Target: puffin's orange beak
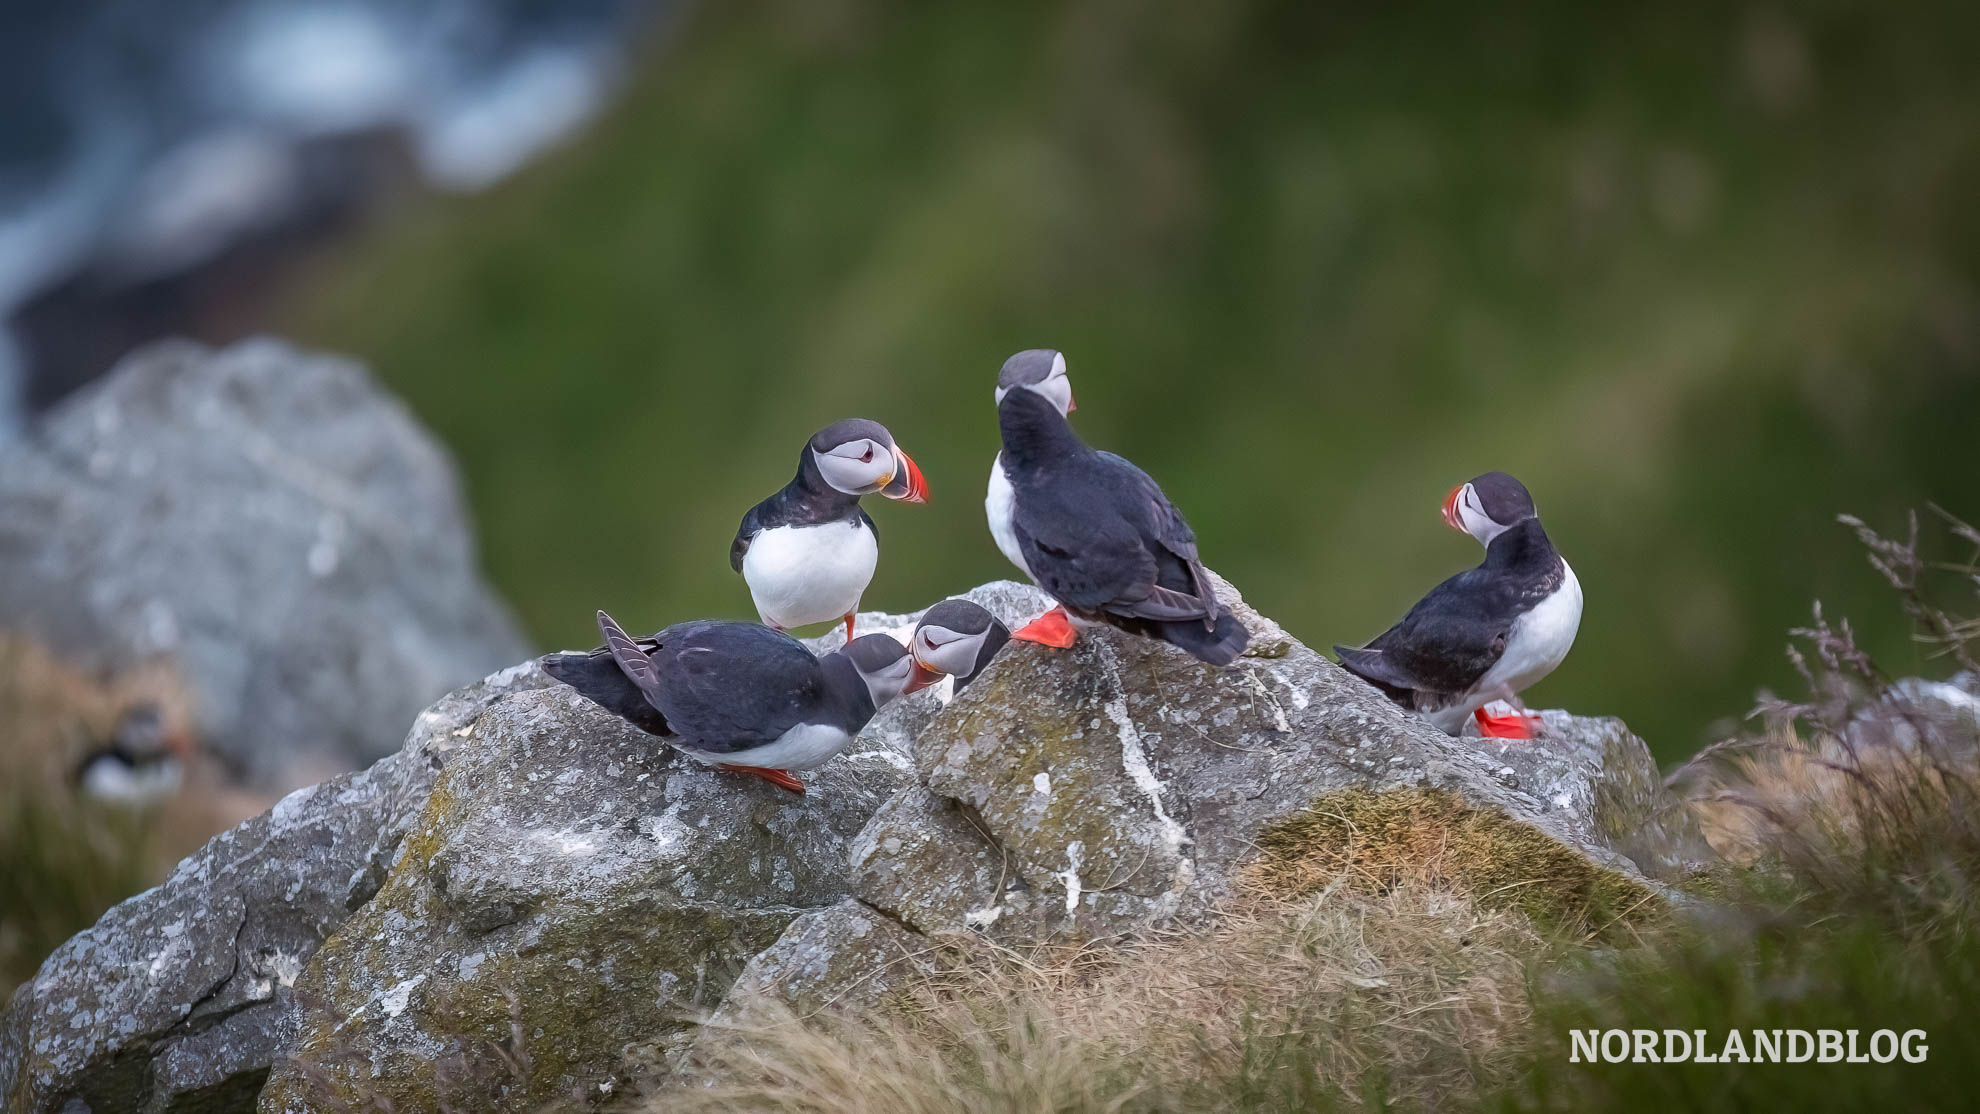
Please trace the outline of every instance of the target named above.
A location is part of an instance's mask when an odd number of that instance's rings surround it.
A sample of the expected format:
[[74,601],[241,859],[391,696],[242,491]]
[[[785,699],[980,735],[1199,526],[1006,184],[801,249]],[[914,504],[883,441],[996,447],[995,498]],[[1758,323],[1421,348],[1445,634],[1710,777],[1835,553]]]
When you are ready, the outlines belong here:
[[198,757],[199,749],[197,741],[190,732],[183,730],[173,730],[165,736],[163,743],[167,750],[183,762],[190,763]]
[[900,463],[894,478],[879,492],[886,498],[911,503],[921,504],[926,502],[929,494],[926,482],[919,468],[908,454],[896,447],[895,453]]
[[1069,414],[1077,409],[1076,400],[1069,391],[1067,407],[1067,413]]
[[914,662],[910,677],[903,689],[903,694],[910,694],[939,683],[945,674],[922,665],[918,659]]
[[1458,501],[1466,485],[1460,484],[1448,493],[1443,503],[1442,514],[1445,521],[1452,529],[1460,533],[1468,533],[1457,511]]

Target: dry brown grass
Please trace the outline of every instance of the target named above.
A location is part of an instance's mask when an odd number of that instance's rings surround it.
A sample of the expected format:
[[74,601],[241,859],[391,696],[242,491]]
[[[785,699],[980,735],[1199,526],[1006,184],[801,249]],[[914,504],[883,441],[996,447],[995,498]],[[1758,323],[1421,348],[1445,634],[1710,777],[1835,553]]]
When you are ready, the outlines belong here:
[[1366,892],[1381,893],[1403,884],[1468,893],[1486,908],[1513,908],[1542,923],[1577,936],[1626,936],[1664,911],[1656,893],[1637,879],[1606,870],[1535,829],[1496,812],[1474,808],[1452,792],[1411,787],[1377,793],[1359,789],[1333,793],[1260,834],[1261,856],[1247,871],[1247,880],[1261,893],[1290,897],[1341,882]]
[[1935,590],[1957,585],[1969,609],[1980,584],[1980,531],[1946,516],[1946,533],[1970,552],[1962,562],[1933,561],[1924,556],[1915,515],[1904,541],[1882,536],[1856,519],[1843,518],[1868,549],[1871,564],[1893,588],[1922,642],[1962,671],[1954,683],[1891,678],[1858,646],[1849,623],[1830,624],[1819,607],[1789,652],[1808,692],[1799,702],[1767,696],[1755,713],[1765,724],[1755,735],[1710,747],[1672,775],[1716,850],[1737,864],[1776,867],[1806,894],[1840,907],[1889,906],[1907,931],[1970,902],[1980,861],[1980,701],[1973,692],[1980,677],[1972,647],[1980,626],[1937,601]]
[[1867,845],[1906,831],[1932,831],[1960,819],[1955,811],[1980,775],[1969,752],[1950,764],[1916,750],[1890,747],[1853,748],[1834,736],[1806,736],[1788,727],[1777,727],[1755,741],[1686,776],[1687,802],[1716,853],[1737,864],[1757,865],[1795,854],[1798,848],[1822,848],[1827,853],[1858,853]]
[[1336,1104],[1357,1108],[1373,1093],[1403,1108],[1427,1107],[1492,1084],[1519,1061],[1530,1014],[1524,965],[1546,942],[1530,922],[1513,910],[1492,911],[1452,892],[1406,886],[1376,895],[1339,883],[1291,903],[1252,902],[1229,912],[1211,929],[1147,939],[1119,948],[1018,953],[977,944],[944,947],[943,973],[903,996],[894,1008],[863,1017],[774,1015],[771,1021],[709,1035],[684,1083],[655,1100],[653,1111],[760,1111],[784,1114],[987,1114],[1307,1109]]

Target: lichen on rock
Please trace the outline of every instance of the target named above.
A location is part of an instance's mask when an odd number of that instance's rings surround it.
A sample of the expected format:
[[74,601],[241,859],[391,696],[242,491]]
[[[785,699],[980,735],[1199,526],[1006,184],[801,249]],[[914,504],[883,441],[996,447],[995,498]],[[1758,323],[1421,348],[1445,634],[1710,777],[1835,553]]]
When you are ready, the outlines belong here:
[[474,744],[444,770],[380,892],[329,940],[297,985],[303,1017],[293,1056],[277,1065],[260,1103],[263,1111],[302,1111],[381,1098],[400,1109],[431,1109],[499,1079],[501,1095],[488,1109],[525,1109],[578,1088],[613,1083],[625,1071],[630,1049],[684,1040],[693,1011],[712,1009],[740,970],[804,911],[831,906],[843,896],[847,845],[878,803],[904,782],[899,766],[882,755],[835,762],[818,772],[807,797],[701,766],[560,687],[525,693],[492,707],[473,724]]
[[[1548,713],[1543,737],[1523,744],[1444,735],[1260,618],[1220,581],[1220,597],[1253,628],[1259,654],[1215,670],[1168,646],[1102,629],[1086,631],[1069,652],[1016,643],[922,729],[912,747],[917,781],[882,806],[852,846],[852,885],[862,904],[920,937],[981,936],[1006,944],[1106,939],[1206,917],[1234,896],[1267,891],[1290,897],[1337,879],[1375,884],[1405,876],[1454,887],[1587,931],[1657,914],[1665,900],[1657,879],[1678,873],[1703,850],[1660,783],[1646,747],[1617,722]],[[779,986],[782,944],[754,964],[763,986]]]
[[[1220,671],[1160,643],[1093,629],[1069,652],[1015,643],[963,693],[923,692],[887,707],[845,754],[811,775],[806,797],[696,764],[524,665],[451,695],[420,716],[404,750],[365,773],[302,792],[190,858],[164,887],[128,902],[60,951],[0,1018],[0,1092],[16,1111],[201,1109],[289,1114],[341,1108],[526,1110],[583,1093],[623,1097],[670,1070],[696,1044],[699,1023],[881,1007],[951,946],[1103,941],[1208,918],[1234,896],[1423,877],[1589,932],[1655,912],[1670,878],[1703,854],[1685,817],[1676,818],[1644,745],[1617,722],[1546,713],[1546,734],[1529,744],[1443,736],[1257,615],[1224,585],[1219,595],[1253,629],[1255,653]],[[968,593],[1013,625],[1045,609],[1035,588],[1000,582]],[[865,615],[860,627],[905,635],[915,616]]]

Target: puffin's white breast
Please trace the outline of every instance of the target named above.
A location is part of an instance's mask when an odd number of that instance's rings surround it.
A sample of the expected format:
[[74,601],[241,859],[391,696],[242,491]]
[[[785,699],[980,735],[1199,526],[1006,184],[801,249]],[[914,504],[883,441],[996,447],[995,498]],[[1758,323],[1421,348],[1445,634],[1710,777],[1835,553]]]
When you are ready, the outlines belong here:
[[184,768],[178,761],[171,760],[148,763],[134,767],[107,757],[103,757],[89,763],[83,774],[81,789],[85,795],[98,800],[119,802],[125,804],[151,804],[171,795],[179,789],[184,777]]
[[1013,525],[1015,506],[1014,489],[1003,468],[1000,452],[995,459],[990,474],[985,504],[988,525],[996,545],[1006,558],[1028,577],[1032,575],[1021,554]]
[[679,747],[683,753],[704,763],[744,765],[776,769],[811,769],[823,764],[845,749],[853,737],[837,727],[811,724],[799,724],[789,729],[774,742],[743,751],[719,753]]
[[877,539],[861,520],[810,526],[784,526],[763,530],[753,538],[743,560],[743,574],[759,613],[769,623],[786,629],[837,620],[857,610],[860,598],[872,578],[877,565]]
[[1582,592],[1573,570],[1562,560],[1563,580],[1556,590],[1511,624],[1504,653],[1474,690],[1495,700],[1501,692],[1517,693],[1539,681],[1558,667],[1569,651],[1576,637],[1583,606]]

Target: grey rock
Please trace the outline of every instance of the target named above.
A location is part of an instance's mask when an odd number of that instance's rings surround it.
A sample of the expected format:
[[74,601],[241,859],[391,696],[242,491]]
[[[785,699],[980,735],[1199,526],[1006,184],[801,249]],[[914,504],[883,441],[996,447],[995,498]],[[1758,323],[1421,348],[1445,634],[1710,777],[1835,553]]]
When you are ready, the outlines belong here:
[[[918,736],[913,752],[921,786],[887,804],[855,845],[855,893],[868,904],[924,932],[980,931],[1015,939],[1112,935],[1203,912],[1232,895],[1272,829],[1330,796],[1420,790],[1505,821],[1577,864],[1580,877],[1641,889],[1644,875],[1627,856],[1637,821],[1666,802],[1642,744],[1616,725],[1532,743],[1517,760],[1500,759],[1485,742],[1445,737],[1289,636],[1273,629],[1259,639],[1265,654],[1216,671],[1167,646],[1105,630],[1088,631],[1070,652],[1016,643]],[[1628,792],[1608,793],[1603,770],[1616,753],[1634,759]]]
[[1623,854],[1648,877],[1666,881],[1678,880],[1714,858],[1693,813],[1665,788],[1663,776],[1645,742],[1614,717],[1582,717],[1558,710],[1539,712],[1545,728],[1536,740],[1514,741],[1466,737],[1469,748],[1461,753],[1483,765],[1495,767],[1494,776],[1522,790],[1543,813],[1559,814],[1564,824],[1589,832],[1595,842]]
[[290,986],[327,936],[376,892],[410,822],[418,815],[439,769],[465,744],[475,718],[497,699],[552,682],[534,669],[520,667],[458,691],[420,715],[402,750],[361,773],[341,776],[284,797],[272,810],[222,834],[179,865],[165,882],[114,907],[94,926],[65,943],[15,995],[0,1022],[0,1098],[11,1112],[53,1111],[75,1103],[100,1112],[184,1109],[249,1109],[274,1054],[297,1024]]
[[259,339],[216,352],[181,341],[134,353],[106,378],[68,399],[0,453],[0,626],[28,632],[75,661],[112,668],[161,655],[172,657],[190,680],[202,738],[262,787],[280,789],[391,754],[412,718],[441,695],[528,654],[528,645],[481,578],[454,468],[434,438],[355,363]]
[[[449,696],[419,716],[404,749],[366,772],[302,791],[188,859],[164,886],[125,903],[57,953],[0,1018],[0,1095],[13,1111],[259,1109],[269,1114],[348,1108],[524,1110],[602,1084],[623,1095],[679,1060],[709,1009],[722,1024],[751,1024],[764,1010],[865,1009],[925,971],[936,937],[950,932],[1010,941],[1105,937],[1203,915],[1248,886],[1303,886],[1342,853],[1379,865],[1431,853],[1456,879],[1567,912],[1653,901],[1659,891],[1648,879],[1684,869],[1696,831],[1675,820],[1646,749],[1617,722],[1548,714],[1545,737],[1519,746],[1442,735],[1254,614],[1226,599],[1254,630],[1254,654],[1218,671],[1160,644],[1094,629],[1070,652],[1016,643],[963,694],[919,693],[884,710],[845,755],[810,775],[806,797],[697,765],[523,665]],[[1045,608],[1036,590],[1006,582],[969,593],[1015,625]],[[906,635],[912,616],[864,615],[860,629]]]
[[741,969],[803,913],[836,905],[845,896],[847,847],[878,805],[907,782],[904,756],[884,741],[918,697],[889,710],[864,742],[810,776],[805,797],[693,762],[560,686],[515,696],[491,706],[474,725],[474,744],[447,764],[380,890],[312,959],[295,988],[303,1009],[293,1057],[277,1063],[261,1099],[261,1110],[298,1112],[383,1099],[399,1110],[424,1110],[482,1095],[483,1109],[533,1109],[544,1101],[625,1078],[679,1050],[693,1034],[690,1011],[712,1009]]
[[829,1009],[857,1015],[936,969],[928,954],[929,940],[850,898],[834,906],[807,913],[793,921],[773,945],[747,963],[709,1024],[716,1026],[751,1026],[791,1015],[801,1017]]
[[[1533,893],[1536,877],[1549,880],[1530,907],[1547,914],[1645,901],[1657,891],[1644,875],[1668,876],[1703,851],[1695,827],[1664,790],[1646,746],[1618,722],[1547,713],[1545,737],[1519,745],[1446,736],[1301,644],[1251,609],[1220,579],[1220,596],[1254,633],[1250,652],[1229,670],[1210,669],[1169,647],[1106,630],[1087,631],[1071,652],[1017,643],[918,732],[912,746],[918,782],[883,804],[852,845],[851,882],[860,906],[795,922],[778,944],[758,957],[717,1019],[733,1023],[765,1015],[766,1000],[799,1012],[843,995],[862,1002],[875,959],[864,942],[833,950],[830,926],[897,924],[906,937],[883,936],[888,954],[919,955],[913,941],[955,933],[1021,944],[1059,937],[1103,938],[1205,914],[1245,886],[1286,885],[1299,871],[1258,872],[1261,862],[1315,851],[1323,861],[1359,840],[1355,853],[1386,862],[1423,854],[1413,839],[1458,848],[1440,868],[1484,891],[1511,877],[1510,892]],[[1043,609],[1028,588],[994,586],[1019,616]]]

